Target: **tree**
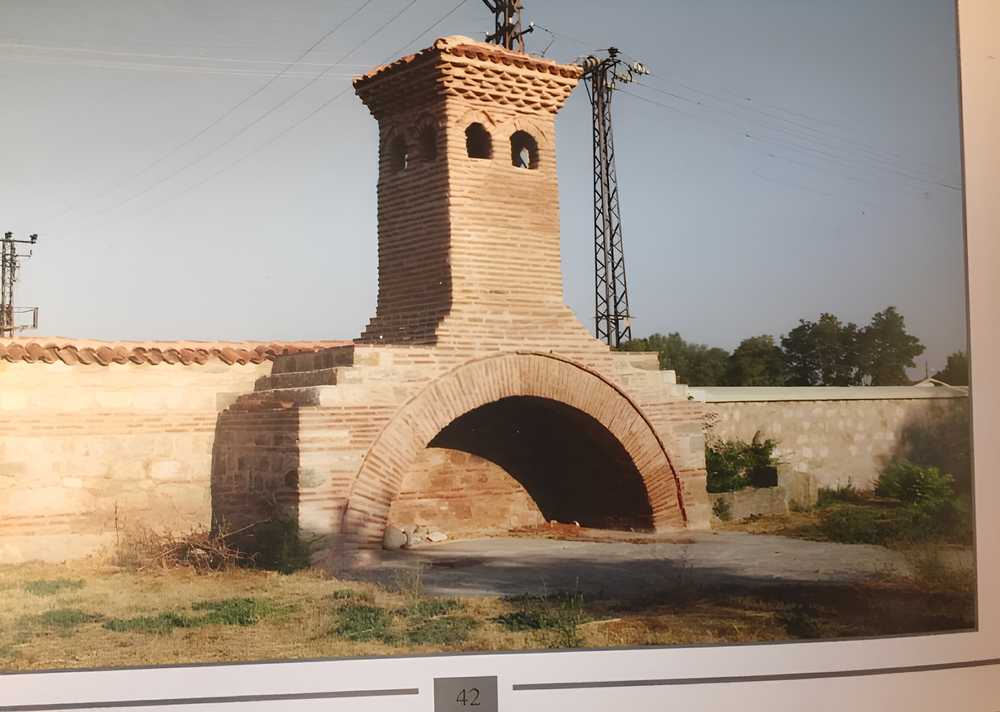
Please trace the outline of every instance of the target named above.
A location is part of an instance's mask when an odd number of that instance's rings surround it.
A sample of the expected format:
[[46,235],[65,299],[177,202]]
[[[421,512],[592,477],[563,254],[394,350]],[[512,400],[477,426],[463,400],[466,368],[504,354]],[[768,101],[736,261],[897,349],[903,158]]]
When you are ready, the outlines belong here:
[[780,386],[785,384],[786,378],[784,355],[781,348],[776,345],[772,335],[762,335],[744,339],[729,357],[725,377],[725,384],[731,386]]
[[687,342],[676,331],[667,336],[655,333],[646,338],[634,339],[621,346],[621,350],[630,351],[658,351],[660,368],[676,371],[677,382],[695,386],[708,386],[723,384],[729,354],[725,349]]
[[834,314],[823,313],[816,322],[804,320],[781,339],[787,373],[787,385],[817,385],[836,386],[855,385],[861,383],[860,332],[854,323],[843,324]]
[[932,377],[949,385],[964,386],[969,385],[969,364],[967,354],[960,350],[949,355],[944,369],[935,373]]
[[878,386],[893,385],[908,385],[910,381],[906,374],[906,369],[914,367],[914,359],[926,350],[919,339],[906,332],[904,317],[892,306],[888,306],[884,311],[876,313],[868,326],[863,329],[860,336],[860,353],[863,373],[870,384]]

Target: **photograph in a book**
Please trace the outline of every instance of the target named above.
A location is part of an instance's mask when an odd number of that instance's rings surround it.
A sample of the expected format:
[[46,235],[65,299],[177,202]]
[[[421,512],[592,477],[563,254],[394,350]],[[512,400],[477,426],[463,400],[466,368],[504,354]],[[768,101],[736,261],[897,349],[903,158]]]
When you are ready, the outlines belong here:
[[0,115],[5,154],[0,328],[0,672],[200,663],[852,639],[976,630],[976,571],[958,62],[954,6],[933,0],[651,3],[545,2],[485,3],[451,0],[320,3],[225,0],[205,7],[116,0],[94,6],[9,0],[0,11],[0,83],[8,110]]

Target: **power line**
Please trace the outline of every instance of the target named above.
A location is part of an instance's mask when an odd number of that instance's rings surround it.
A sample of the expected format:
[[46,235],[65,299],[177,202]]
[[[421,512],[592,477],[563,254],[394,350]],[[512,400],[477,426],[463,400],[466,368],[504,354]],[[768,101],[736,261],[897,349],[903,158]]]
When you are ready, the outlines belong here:
[[[193,143],[210,131],[250,101],[262,93],[317,47],[370,5],[375,0],[367,0],[313,43],[293,61],[287,64],[269,79],[192,136],[170,149],[135,173],[116,183],[108,189],[89,200],[95,200],[115,191],[118,187],[139,177]],[[98,213],[98,215],[120,206],[147,192],[180,171],[176,171],[166,178],[162,179],[143,191]],[[322,77],[337,63],[335,63],[319,74],[291,97],[293,97]],[[70,211],[64,211],[53,217],[60,217]]]
[[[181,55],[154,53],[143,53],[101,49],[86,47],[71,47],[22,43],[0,42],[0,47],[8,47],[32,50],[53,51],[67,53],[78,53],[156,59],[172,59],[190,61],[199,61],[246,64],[289,64],[286,60],[216,57],[201,55]],[[307,66],[328,67],[329,63],[297,61],[298,66]],[[347,66],[362,67],[366,65],[357,64]]]
[[[134,218],[152,211],[186,195],[247,160],[252,156],[277,142],[299,126],[318,114],[350,91],[352,86],[348,85],[308,113],[251,150],[199,181],[167,197],[144,210],[129,217]],[[348,56],[375,37],[417,1],[413,0],[399,12],[377,29],[346,56]],[[459,4],[447,12],[426,29],[405,45],[407,47],[445,20],[468,0],[463,0]],[[381,64],[394,60],[400,55],[398,51],[386,57]]]
[[[745,138],[753,142],[766,143],[814,154],[855,169],[862,168],[887,172],[918,182],[934,185],[956,191],[962,191],[961,186],[951,184],[910,174],[891,167],[874,165],[860,166],[851,163],[850,160],[829,151],[771,138],[760,138],[752,135],[742,127],[735,127],[743,132]],[[622,92],[647,103],[678,113],[686,115],[700,122],[709,121],[717,124],[721,123],[706,116],[686,112],[678,108],[623,89]],[[726,128],[732,130],[734,126],[722,124]],[[782,133],[780,129],[764,129]]]
[[[746,104],[755,101],[752,97],[724,90],[719,90],[739,100],[739,104],[729,104],[745,111],[748,111],[810,131],[834,140],[855,145],[875,155],[887,156],[900,165],[906,168],[900,161],[900,154],[889,151],[881,151],[870,144],[821,130],[803,123],[779,116]],[[837,123],[805,113],[791,110],[780,106],[757,101],[757,105],[830,126],[841,128]],[[653,80],[669,81],[691,91],[727,104],[727,99],[674,78],[653,75]],[[536,23],[536,27],[556,37],[566,39],[585,47],[592,47],[595,43],[549,29]],[[705,106],[703,103],[662,89],[658,89],[645,84],[647,88],[657,91],[681,100]],[[940,171],[942,167],[923,161],[916,162],[935,171]],[[962,189],[952,184],[943,185],[952,189]],[[630,59],[629,55],[623,53],[624,56]]]
[[[15,55],[1,57],[5,60],[17,62],[50,66],[75,66],[116,71],[140,71],[173,72],[187,74],[222,75],[253,77],[265,76],[274,78],[274,72],[262,69],[242,69],[238,68],[172,64],[95,60],[77,60],[70,58],[53,58]],[[314,77],[317,72],[290,71],[280,75],[285,78]],[[353,76],[353,74],[328,74],[325,76]],[[331,67],[338,65],[319,65]]]
[[407,49],[419,40],[425,35],[434,29],[465,5],[468,0],[459,0],[461,1],[421,32],[412,40],[402,47],[389,55],[390,60],[402,55]]
[[[677,81],[679,86],[733,107],[741,111],[749,112],[796,127],[826,139],[857,147],[852,150],[868,155],[870,160],[877,161],[886,164],[893,164],[903,169],[919,173],[919,169],[913,168],[900,161],[900,155],[889,151],[882,151],[870,144],[821,130],[802,122],[792,120],[748,106],[729,103],[716,95]],[[723,109],[707,105],[703,102],[647,84],[641,84],[647,89],[710,109]],[[788,130],[788,134],[804,140],[818,140]],[[939,167],[925,162],[917,161],[925,167],[937,171]],[[742,120],[745,118],[728,110],[723,112]],[[827,142],[825,145],[830,148],[839,149],[843,148]],[[778,130],[759,123],[771,130]],[[653,76],[654,81],[658,78]]]
[[[353,48],[329,68],[318,74],[296,90],[244,125],[223,142],[196,157],[137,193],[97,213],[102,214],[127,204],[147,194],[159,186],[218,152],[242,136],[255,126],[285,106],[325,76],[334,67],[366,44],[367,38]],[[411,0],[385,23],[372,36],[376,34],[415,4],[417,0]],[[372,2],[374,0],[367,0],[355,14]]]

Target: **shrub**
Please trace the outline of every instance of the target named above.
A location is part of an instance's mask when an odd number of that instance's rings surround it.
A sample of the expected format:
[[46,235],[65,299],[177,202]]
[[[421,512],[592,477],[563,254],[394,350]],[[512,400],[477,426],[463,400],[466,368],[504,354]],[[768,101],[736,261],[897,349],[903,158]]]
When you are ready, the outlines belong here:
[[893,498],[906,503],[934,503],[947,502],[954,499],[954,480],[950,475],[944,474],[936,467],[923,467],[904,460],[896,460],[889,464],[880,475],[875,491],[878,496]]
[[167,531],[159,531],[137,524],[121,524],[116,520],[116,541],[113,559],[114,564],[130,571],[143,571],[161,568],[187,567],[197,572],[220,571],[249,563],[251,559],[240,551],[227,540],[227,534],[200,529],[196,529],[186,534],[180,535]]
[[845,506],[840,508],[830,510],[823,513],[819,525],[820,531],[830,540],[842,543],[867,544],[881,544],[893,537],[894,529],[883,513],[867,507]]
[[311,563],[309,546],[302,540],[298,524],[294,519],[276,518],[253,525],[254,564],[259,568],[277,571],[286,574],[309,567]]
[[773,453],[778,443],[772,439],[761,440],[759,431],[749,443],[738,439],[730,440],[719,440],[706,444],[707,490],[714,493],[738,490],[751,485],[751,474],[770,467],[776,467],[778,462]]
[[845,485],[841,485],[831,488],[820,488],[818,491],[817,502],[817,506],[823,508],[831,505],[836,502],[841,502],[853,504],[860,504],[866,502],[868,498],[865,492],[858,490],[850,481]]

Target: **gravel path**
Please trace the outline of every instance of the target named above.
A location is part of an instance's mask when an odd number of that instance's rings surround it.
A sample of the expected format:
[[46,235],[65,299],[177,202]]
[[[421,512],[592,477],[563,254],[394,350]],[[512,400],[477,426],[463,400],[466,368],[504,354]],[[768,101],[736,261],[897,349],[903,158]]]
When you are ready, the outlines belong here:
[[539,594],[546,591],[577,590],[594,595],[627,597],[684,584],[722,584],[756,586],[778,584],[857,581],[879,575],[907,573],[907,565],[898,553],[876,546],[815,542],[791,538],[735,532],[694,532],[674,540],[651,543],[599,542],[520,538],[495,538],[447,542],[415,549],[383,552],[382,564],[360,576],[390,582],[408,570],[423,568],[422,581],[426,592],[439,595],[494,595]]

